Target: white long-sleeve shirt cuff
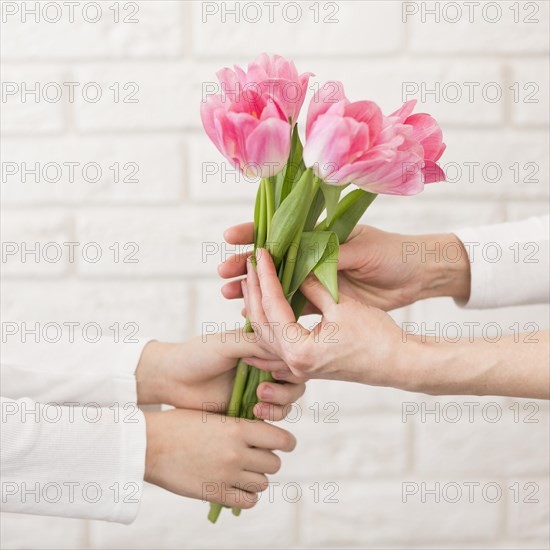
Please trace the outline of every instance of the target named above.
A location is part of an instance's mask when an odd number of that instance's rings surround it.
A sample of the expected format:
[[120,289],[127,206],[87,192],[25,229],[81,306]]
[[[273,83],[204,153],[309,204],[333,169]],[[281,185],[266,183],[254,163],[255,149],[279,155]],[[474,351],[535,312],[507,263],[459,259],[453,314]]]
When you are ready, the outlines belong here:
[[480,309],[502,307],[523,304],[531,304],[549,302],[549,271],[550,267],[549,236],[549,216],[517,222],[506,223],[462,229],[454,232],[464,245],[467,251],[471,268],[471,293],[467,304],[458,304],[471,309]]

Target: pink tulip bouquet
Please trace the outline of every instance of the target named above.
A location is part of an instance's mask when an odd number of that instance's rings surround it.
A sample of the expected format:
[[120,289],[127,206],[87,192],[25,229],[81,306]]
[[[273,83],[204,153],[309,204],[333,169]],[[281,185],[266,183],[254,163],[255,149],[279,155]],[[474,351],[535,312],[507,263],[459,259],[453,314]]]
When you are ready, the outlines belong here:
[[[281,57],[262,54],[245,70],[236,66],[233,70],[226,68],[217,73],[223,93],[209,96],[201,105],[201,117],[206,132],[223,156],[243,174],[260,178],[254,213],[254,248],[266,248],[273,257],[284,292],[298,319],[306,303],[298,288],[312,272],[338,302],[337,269],[339,243],[344,242],[378,194],[397,195],[413,195],[421,192],[426,184],[445,180],[445,174],[436,163],[445,150],[440,127],[428,113],[413,113],[415,101],[410,101],[386,117],[376,103],[367,100],[350,102],[345,95],[342,83],[330,80],[313,95],[308,108],[304,145],[300,139],[297,121],[307,93],[311,73],[299,74],[294,63]],[[258,384],[271,378],[270,374],[250,366],[239,360],[227,415],[252,419]],[[208,519],[215,523],[222,506],[212,503]],[[356,188],[342,196],[342,191],[352,183]],[[248,322],[244,330],[253,331]]]

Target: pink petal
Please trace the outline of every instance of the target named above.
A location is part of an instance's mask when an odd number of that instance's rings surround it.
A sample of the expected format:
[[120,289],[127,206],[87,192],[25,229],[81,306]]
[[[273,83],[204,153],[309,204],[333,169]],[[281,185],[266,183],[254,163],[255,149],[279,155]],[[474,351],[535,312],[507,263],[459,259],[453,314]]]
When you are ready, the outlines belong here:
[[275,118],[271,118],[260,122],[254,131],[247,136],[246,143],[247,154],[246,163],[252,164],[251,168],[258,175],[262,177],[268,177],[274,175],[284,168],[288,160],[290,150],[291,128],[287,122]]
[[307,116],[306,131],[306,137],[308,137],[312,127],[317,118],[328,111],[336,103],[348,101],[345,95],[343,84],[338,81],[328,81],[315,93],[310,103]]

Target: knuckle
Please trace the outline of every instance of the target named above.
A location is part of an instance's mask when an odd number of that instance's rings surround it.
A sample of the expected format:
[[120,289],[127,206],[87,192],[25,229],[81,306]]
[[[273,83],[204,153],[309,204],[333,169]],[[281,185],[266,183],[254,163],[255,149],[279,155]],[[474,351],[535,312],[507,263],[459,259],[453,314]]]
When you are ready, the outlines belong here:
[[304,353],[304,346],[291,345],[289,349],[285,358],[285,361],[291,370],[299,371],[307,371],[309,368],[309,358],[307,353]]
[[225,462],[227,465],[233,466],[239,463],[241,459],[240,455],[237,451],[233,449],[228,449],[230,450],[227,450],[224,456]]
[[295,446],[295,440],[293,435],[289,432],[282,430],[279,436],[279,446],[281,450],[288,451],[292,451]]
[[251,494],[251,493],[244,496],[241,499],[242,502],[239,503],[239,507],[242,509],[250,509],[252,508],[257,504],[258,500],[258,495],[256,494]]
[[273,467],[269,473],[274,474],[276,474],[280,470],[282,465],[282,461],[280,457],[276,455],[274,455],[274,462]]

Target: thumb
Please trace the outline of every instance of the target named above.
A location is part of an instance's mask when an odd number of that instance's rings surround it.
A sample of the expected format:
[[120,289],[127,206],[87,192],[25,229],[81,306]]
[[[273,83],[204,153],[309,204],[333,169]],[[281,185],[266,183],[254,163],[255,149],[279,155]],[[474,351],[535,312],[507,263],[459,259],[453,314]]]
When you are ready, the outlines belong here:
[[335,303],[331,295],[314,275],[310,274],[306,279],[300,288],[301,291],[311,304],[312,304],[323,314],[336,304]]
[[343,243],[340,247],[338,259],[338,271],[349,270],[353,269],[357,267],[357,250],[354,251],[350,243]]

